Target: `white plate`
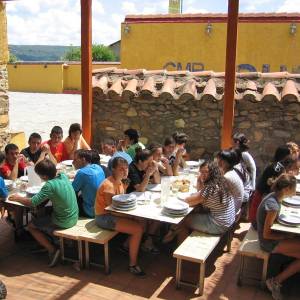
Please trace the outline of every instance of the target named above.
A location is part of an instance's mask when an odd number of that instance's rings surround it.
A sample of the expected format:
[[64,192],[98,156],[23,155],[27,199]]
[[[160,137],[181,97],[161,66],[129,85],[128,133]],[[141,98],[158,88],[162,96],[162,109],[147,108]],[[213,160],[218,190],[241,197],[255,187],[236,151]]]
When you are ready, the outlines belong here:
[[167,201],[164,205],[164,209],[165,208],[169,210],[176,211],[181,211],[189,208],[189,205],[187,203],[180,201],[176,199],[176,200]]
[[73,162],[73,160],[65,160],[60,163],[66,166],[72,166]]
[[26,189],[26,193],[33,195],[34,195],[40,192],[40,191],[42,187],[40,186],[31,186],[33,187],[29,187]]
[[13,180],[5,179],[4,180],[5,186],[8,187],[13,185]]
[[100,154],[100,162],[103,163],[108,163],[111,158],[111,156]]
[[128,211],[132,210],[136,208],[136,205],[129,207],[115,207],[113,204],[112,207],[113,208],[117,210],[124,211]]
[[300,196],[292,196],[294,197],[290,197],[283,199],[283,202],[289,205],[298,206],[300,206]]
[[199,162],[197,161],[187,161],[185,162],[188,167],[193,168],[199,167]]
[[177,194],[177,198],[181,200],[184,200],[192,194],[191,192],[178,192]]
[[277,222],[282,225],[290,227],[297,227],[297,225],[293,224],[287,223],[279,219],[278,218]]
[[294,225],[300,225],[300,216],[294,215],[292,215],[280,214],[278,218],[280,220],[286,223]]
[[161,184],[148,184],[146,188],[146,190],[156,192],[161,192]]
[[137,198],[136,197],[136,196],[132,194],[119,194],[121,195],[116,195],[112,197],[112,200],[116,202],[126,202],[130,201],[129,202]]
[[21,181],[28,182],[28,176],[21,176],[20,179]]

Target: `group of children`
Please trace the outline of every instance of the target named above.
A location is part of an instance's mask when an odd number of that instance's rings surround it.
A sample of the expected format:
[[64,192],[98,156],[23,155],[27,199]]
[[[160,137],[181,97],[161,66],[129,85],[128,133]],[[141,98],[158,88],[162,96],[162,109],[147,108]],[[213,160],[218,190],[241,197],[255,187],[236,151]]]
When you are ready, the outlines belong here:
[[[57,228],[69,228],[76,224],[78,215],[95,219],[97,224],[104,229],[113,230],[128,234],[128,238],[121,247],[122,251],[129,254],[129,271],[138,276],[146,275],[136,262],[141,242],[143,249],[152,253],[159,253],[152,239],[160,225],[154,222],[149,222],[112,215],[104,208],[112,203],[112,196],[135,191],[144,192],[149,183],[160,183],[161,176],[177,176],[180,168],[185,168],[185,158],[187,154],[185,148],[188,138],[184,133],[176,133],[165,139],[163,144],[153,143],[145,147],[139,139],[138,132],[134,129],[129,129],[124,132],[124,139],[117,142],[114,138],[105,138],[102,143],[102,153],[111,157],[107,167],[100,165],[99,152],[91,149],[81,135],[81,128],[79,124],[71,124],[68,137],[62,143],[62,129],[56,125],[51,131],[50,140],[42,143],[41,138],[36,132],[29,137],[29,147],[22,150],[20,155],[16,145],[10,144],[5,147],[5,155],[0,152],[0,172],[4,178],[15,179],[22,175],[26,164],[34,164],[36,172],[46,183],[38,194],[31,198],[12,195],[11,200],[18,201],[26,205],[36,206],[47,200],[51,200],[53,207],[53,215],[35,219],[29,224],[28,229],[34,238],[49,251],[50,266],[55,265],[60,255],[59,251],[47,237]],[[280,204],[283,198],[295,194],[296,180],[294,176],[299,172],[299,148],[294,142],[277,148],[274,160],[266,167],[256,184],[256,169],[255,162],[249,151],[248,140],[244,134],[234,134],[233,139],[233,147],[219,152],[214,159],[201,163],[197,185],[198,192],[184,200],[191,206],[202,207],[186,217],[180,226],[172,226],[162,241],[167,242],[177,237],[179,242],[183,241],[191,230],[197,230],[211,234],[222,234],[230,228],[245,203],[250,202],[250,216],[258,231],[261,247],[266,251],[284,254],[295,258],[288,268],[274,278],[268,280],[267,284],[275,299],[279,299],[281,283],[300,269],[300,241],[292,237],[272,232],[271,227],[280,210]],[[56,172],[56,164],[67,159],[72,159],[74,166],[78,171],[72,184],[64,174]],[[0,181],[0,197],[5,198],[8,194],[1,187],[2,182]],[[144,232],[146,236],[142,243]]]

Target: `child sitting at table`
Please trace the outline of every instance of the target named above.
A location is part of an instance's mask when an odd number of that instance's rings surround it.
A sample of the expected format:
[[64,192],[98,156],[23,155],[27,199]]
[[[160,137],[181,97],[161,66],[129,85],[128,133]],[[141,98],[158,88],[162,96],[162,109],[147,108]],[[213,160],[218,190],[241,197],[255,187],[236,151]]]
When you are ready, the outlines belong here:
[[60,255],[60,251],[54,244],[49,241],[48,237],[52,237],[55,230],[63,228],[70,228],[77,224],[78,216],[78,207],[75,192],[69,180],[66,175],[62,173],[57,175],[55,165],[50,159],[46,159],[36,164],[35,171],[42,180],[46,181],[40,192],[31,198],[23,197],[17,194],[11,195],[9,199],[13,201],[19,202],[27,206],[33,206],[35,207],[49,199],[52,202],[53,212],[51,216],[45,216],[34,219],[32,221],[28,226],[28,230],[39,243],[48,250],[49,256],[49,262],[48,266],[51,267],[55,266],[58,261]]
[[228,185],[225,178],[222,175],[216,162],[208,162],[207,166],[209,174],[203,182],[203,186],[200,191],[186,198],[185,200],[190,206],[195,207],[202,204],[203,211],[189,214],[179,226],[171,228],[163,240],[164,243],[171,241],[178,234],[178,243],[180,244],[189,234],[190,230],[195,230],[210,234],[220,235],[226,232],[235,221],[235,211],[234,200],[230,193]]
[[[4,179],[0,176],[0,199],[4,199],[3,200],[7,198],[8,194],[8,193],[7,189],[5,185]],[[4,153],[0,151],[0,169],[3,165],[5,160],[5,155]]]
[[276,276],[273,278],[269,278],[266,282],[267,287],[272,293],[273,299],[281,299],[281,295],[280,290],[282,282],[296,273],[300,271],[300,239],[294,237],[289,234],[276,232],[272,231],[271,228],[280,212],[282,199],[295,195],[296,189],[296,179],[293,175],[285,174],[281,174],[272,185],[272,192],[264,198],[259,206],[257,213],[257,228],[260,245],[263,250],[272,253],[282,254],[291,257],[296,258],[289,266]]
[[[127,178],[128,172],[128,163],[124,158],[116,157],[112,162],[112,175],[103,181],[97,192],[95,203],[96,224],[103,229],[114,230],[124,233],[129,234],[129,237],[127,241],[129,246],[129,271],[136,276],[144,276],[145,274],[143,270],[137,265],[137,258],[140,244],[143,232],[143,226],[135,220],[123,217],[115,216],[106,211],[105,212],[105,207],[111,205],[113,195],[124,194],[126,190],[126,186],[122,181]],[[128,251],[127,244],[121,247],[124,251]]]

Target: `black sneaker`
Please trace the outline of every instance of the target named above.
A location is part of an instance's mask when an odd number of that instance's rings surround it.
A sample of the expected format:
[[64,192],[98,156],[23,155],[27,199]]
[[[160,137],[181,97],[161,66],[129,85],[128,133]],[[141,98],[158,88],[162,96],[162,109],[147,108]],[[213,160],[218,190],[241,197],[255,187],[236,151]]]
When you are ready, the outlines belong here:
[[131,273],[136,276],[138,277],[142,277],[146,276],[146,273],[137,265],[133,266],[129,266],[129,269],[130,273]]
[[50,267],[54,267],[57,263],[60,257],[60,251],[61,250],[57,249],[52,253],[49,253],[49,262],[48,266]]

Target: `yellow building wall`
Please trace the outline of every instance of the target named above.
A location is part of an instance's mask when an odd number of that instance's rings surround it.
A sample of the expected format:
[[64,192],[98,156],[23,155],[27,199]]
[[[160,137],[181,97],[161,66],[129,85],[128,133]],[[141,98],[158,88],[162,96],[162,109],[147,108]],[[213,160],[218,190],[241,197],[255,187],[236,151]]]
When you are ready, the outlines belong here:
[[36,92],[42,92],[61,93],[63,90],[63,68],[62,64],[8,64],[9,91]]
[[0,1],[0,64],[6,64],[8,60],[8,51],[7,32],[7,27],[6,14],[5,3]]
[[[60,63],[52,63],[46,64],[41,62],[32,64],[26,63],[8,64],[9,91],[35,92],[56,93],[62,93],[65,91],[81,91],[81,63],[75,63],[66,64]],[[120,67],[120,63],[95,63],[92,67],[93,69],[113,67]]]
[[[194,71],[205,69],[204,70],[224,71],[225,67],[226,35],[226,23],[212,23],[212,30],[211,34],[207,34],[205,30],[208,23],[126,23],[130,28],[129,32],[125,34],[123,23],[121,32],[122,38],[121,49],[122,67],[130,69],[140,68],[153,69],[162,69],[166,67],[168,70],[187,69]],[[294,35],[289,34],[290,23],[240,23],[238,29],[238,40],[237,65],[242,64],[247,64],[247,70],[252,66],[258,71],[262,71],[264,65],[270,65],[269,69],[264,70],[271,72],[279,71],[281,65],[285,65],[290,72],[298,68],[300,64],[299,54],[300,52],[300,36],[298,32]],[[246,71],[246,69],[241,69],[241,71]]]

